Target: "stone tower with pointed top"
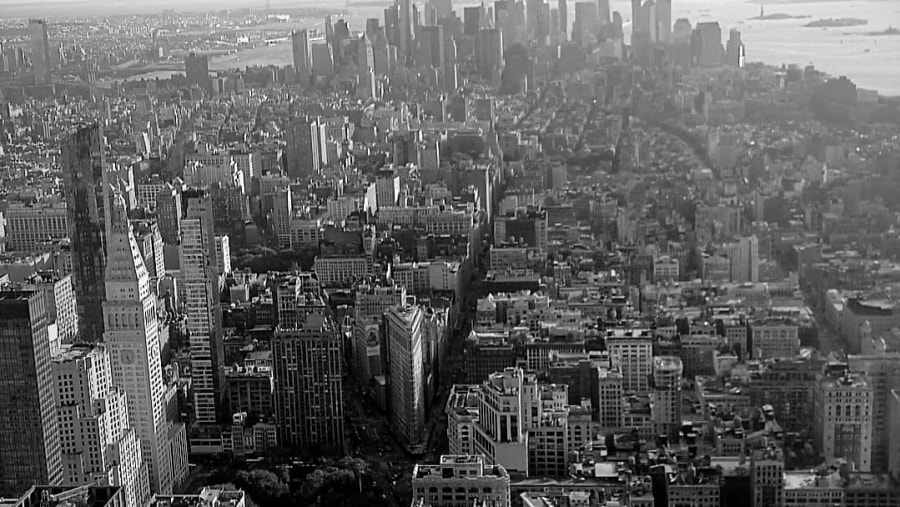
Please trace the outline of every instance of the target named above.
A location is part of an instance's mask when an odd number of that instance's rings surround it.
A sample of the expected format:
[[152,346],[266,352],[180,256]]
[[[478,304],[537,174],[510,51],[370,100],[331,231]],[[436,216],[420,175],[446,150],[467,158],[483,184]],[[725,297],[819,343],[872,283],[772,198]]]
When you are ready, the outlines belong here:
[[173,467],[168,435],[168,425],[165,414],[165,394],[160,355],[158,323],[155,298],[151,291],[150,278],[128,219],[124,200],[117,196],[112,205],[108,242],[105,278],[106,300],[103,304],[104,340],[109,350],[114,383],[125,390],[130,421],[140,439],[143,458],[147,466],[151,489],[154,493],[171,494],[173,487]]

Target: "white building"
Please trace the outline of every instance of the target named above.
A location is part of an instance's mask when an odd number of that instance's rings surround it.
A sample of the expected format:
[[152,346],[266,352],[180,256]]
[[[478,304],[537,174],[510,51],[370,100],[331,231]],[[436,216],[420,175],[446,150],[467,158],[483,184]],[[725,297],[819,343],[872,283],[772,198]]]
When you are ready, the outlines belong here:
[[216,262],[217,274],[222,275],[230,274],[232,270],[231,262],[230,239],[228,235],[223,235],[219,236],[215,236]]
[[109,351],[114,383],[123,388],[127,396],[128,415],[141,443],[141,453],[149,475],[151,492],[170,494],[177,479],[173,470],[165,403],[165,387],[163,383],[155,296],[151,292],[149,276],[127,218],[124,201],[117,198],[112,214],[105,277],[106,299],[103,303],[103,316],[105,323],[104,339]]
[[606,339],[607,350],[609,351],[612,366],[619,368],[623,376],[623,389],[626,394],[644,393],[649,391],[649,378],[653,370],[653,340],[649,330],[614,329],[608,332]]
[[680,273],[678,259],[668,256],[661,256],[654,259],[653,268],[653,276],[654,281],[669,281],[678,280]]
[[211,199],[200,191],[186,192],[183,196],[187,205],[185,217],[181,222],[181,278],[185,291],[185,299],[187,314],[186,326],[188,332],[191,356],[191,388],[193,395],[195,422],[202,424],[212,424],[217,422],[224,385],[224,347],[222,342],[217,269],[216,263],[215,238],[213,230],[213,212]]
[[65,202],[44,202],[32,204],[11,203],[6,211],[6,248],[11,251],[29,251],[36,250],[42,244],[67,238],[69,233],[68,229],[67,210]]
[[51,365],[60,431],[60,439],[63,462],[63,485],[78,486],[96,483],[123,487],[126,506],[140,507],[150,499],[149,478],[142,457],[141,444],[134,429],[130,425],[125,391],[114,385],[109,353],[104,346],[66,346],[52,360]]

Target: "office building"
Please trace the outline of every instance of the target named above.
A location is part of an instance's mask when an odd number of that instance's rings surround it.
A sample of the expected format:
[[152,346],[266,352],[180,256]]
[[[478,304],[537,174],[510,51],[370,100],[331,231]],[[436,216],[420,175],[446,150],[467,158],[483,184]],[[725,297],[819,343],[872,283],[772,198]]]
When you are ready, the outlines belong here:
[[568,12],[568,0],[558,0],[557,13],[557,19],[559,23],[558,30],[561,37],[561,41],[565,41],[569,39],[569,34],[570,30]]
[[283,329],[303,329],[309,316],[315,314],[323,316],[327,313],[326,306],[322,298],[321,286],[318,279],[311,273],[307,272],[278,275],[275,293],[275,299],[278,326]]
[[286,133],[287,155],[287,174],[291,179],[306,178],[319,173],[321,168],[321,148],[322,144],[321,135],[323,129],[319,129],[319,123],[317,119],[299,118],[292,122]]
[[642,8],[642,4],[641,0],[631,0],[631,10],[632,32],[632,39],[633,41],[638,34],[645,34],[649,33],[649,29],[645,25],[643,18]]
[[750,348],[751,356],[755,359],[794,358],[798,354],[800,346],[799,331],[799,326],[796,321],[785,319],[766,319],[750,323]]
[[109,351],[114,384],[125,390],[130,421],[141,442],[141,452],[149,477],[151,491],[155,493],[171,493],[177,479],[173,464],[169,436],[169,427],[166,417],[165,387],[163,383],[159,339],[159,323],[156,308],[156,298],[151,291],[149,276],[127,217],[124,201],[117,199],[113,211],[109,239],[108,262],[105,276],[106,300],[103,305],[103,319],[108,324],[104,334],[104,341]]
[[417,51],[416,64],[421,67],[443,69],[445,60],[445,40],[443,26],[439,25],[433,26],[424,26],[420,27],[416,41],[418,46]]
[[209,74],[209,56],[197,54],[192,52],[185,57],[185,69],[187,81],[190,86],[196,86],[208,93],[212,93],[212,80]]
[[890,403],[893,390],[900,389],[900,352],[890,352],[883,350],[870,354],[848,356],[848,365],[851,371],[858,371],[865,372],[872,388],[873,401],[872,412],[872,471],[876,473],[887,473],[890,469],[890,447],[900,440],[900,435],[896,435],[898,426],[892,424]]
[[291,31],[292,52],[293,66],[299,81],[302,84],[309,84],[309,80],[312,75],[312,70],[313,62],[309,34],[307,30],[303,29],[298,31]]
[[78,128],[65,138],[61,150],[61,161],[65,190],[74,286],[78,313],[79,337],[82,341],[99,341],[103,335],[102,303],[105,296],[103,278],[106,266],[108,218],[110,211],[109,183],[104,157],[104,141],[101,129],[97,124]]
[[433,507],[444,507],[493,505],[500,506],[511,505],[510,492],[510,477],[506,470],[500,465],[485,464],[483,456],[467,455],[442,455],[438,465],[415,464],[412,478],[413,504]]
[[759,243],[756,236],[742,237],[728,246],[728,253],[730,264],[730,277],[732,282],[739,283],[757,283],[759,280]]
[[697,24],[692,35],[691,41],[693,61],[696,66],[705,67],[717,67],[722,65],[724,56],[724,50],[722,44],[722,36],[720,26],[718,22],[702,22]]
[[50,63],[51,65],[47,23],[45,20],[31,19],[28,26],[32,51],[31,56],[32,67],[36,84],[41,85],[50,84],[51,80]]
[[278,242],[279,248],[285,249],[290,247],[291,243],[291,225],[293,217],[292,198],[292,192],[290,187],[280,190],[276,190],[272,196],[273,206],[271,213],[271,229]]
[[512,243],[532,248],[542,253],[546,251],[548,244],[548,218],[546,210],[542,210],[495,217],[493,232],[495,244],[504,243]]
[[750,457],[750,484],[753,507],[764,507],[785,505],[785,483],[784,474],[785,470],[784,457],[782,450],[776,447],[769,447],[753,451]]
[[494,28],[485,28],[477,32],[476,53],[476,67],[479,74],[482,78],[495,84],[499,82],[500,74],[503,67],[504,35],[500,29]]
[[311,45],[312,65],[312,75],[315,77],[329,77],[334,75],[335,69],[335,58],[332,46],[327,43],[320,43]]
[[601,27],[610,24],[612,21],[612,13],[609,0],[597,0],[598,22]]
[[38,250],[60,240],[67,238],[69,234],[68,214],[65,202],[45,201],[39,201],[35,203],[29,203],[11,202],[5,212],[6,222],[6,249],[10,251],[18,251],[29,252]]
[[651,43],[655,43],[659,42],[658,38],[659,34],[658,32],[659,28],[657,20],[657,6],[655,0],[648,0],[641,6],[641,14],[640,25],[642,30],[641,33],[644,34]]
[[162,240],[165,245],[177,245],[179,241],[180,227],[180,223],[183,210],[181,199],[181,188],[168,183],[159,191],[156,197],[156,210],[157,222]]
[[672,0],[655,0],[656,6],[656,22],[657,42],[664,44],[672,44],[672,31],[673,27],[672,14]]
[[376,205],[379,210],[383,208],[396,206],[400,195],[400,177],[393,171],[385,171],[379,172],[375,183],[376,201]]
[[48,332],[48,318],[43,295],[39,292],[0,290],[0,367],[4,373],[0,387],[0,396],[4,409],[0,413],[0,494],[6,497],[22,495],[33,483],[56,484],[62,480],[62,463],[60,437],[50,364],[50,346]]
[[384,314],[382,333],[384,348],[382,353],[385,358],[385,376],[387,384],[387,403],[390,420],[396,429],[400,440],[410,449],[421,449],[426,442],[425,425],[424,342],[424,332],[423,328],[424,310],[417,305],[404,302],[403,306],[390,307]]
[[53,358],[51,366],[59,420],[63,475],[61,485],[76,486],[100,484],[122,487],[126,506],[142,506],[150,499],[149,477],[142,456],[140,441],[130,424],[125,390],[113,384],[112,367],[108,350],[103,344],[94,346],[86,345],[67,345]]
[[232,366],[226,373],[226,380],[230,410],[233,414],[244,413],[255,420],[264,421],[274,421],[274,380],[271,366],[261,365]]
[[76,304],[71,275],[60,276],[59,272],[53,271],[41,271],[27,278],[19,287],[24,290],[35,291],[43,294],[50,330],[51,355],[58,352],[60,343],[70,343],[76,340],[78,326]]
[[809,428],[810,421],[814,420],[815,408],[815,394],[818,384],[817,377],[823,367],[823,361],[816,359],[783,359],[764,361],[759,377],[753,380],[749,388],[751,406],[771,405],[776,419],[786,432],[796,432]]
[[352,350],[353,364],[356,379],[364,386],[368,386],[374,377],[384,373],[383,361],[381,355],[382,339],[381,328],[382,316],[389,308],[402,304],[406,301],[406,288],[393,284],[384,286],[363,284],[356,287],[355,293],[354,318],[354,325],[352,333]]
[[681,386],[683,367],[681,359],[675,356],[655,356],[653,360],[652,388],[650,396],[651,402],[651,416],[658,433],[676,437],[681,427]]
[[151,279],[151,287],[154,293],[157,294],[157,285],[160,279],[166,275],[165,269],[163,245],[162,237],[157,222],[148,220],[137,220],[132,223],[135,236],[141,251],[142,257]]
[[817,446],[827,463],[831,464],[843,459],[854,469],[863,472],[871,472],[874,398],[873,388],[867,376],[863,373],[849,371],[838,374],[823,374],[819,376],[815,404],[814,438]]
[[224,394],[224,348],[222,333],[222,315],[219,300],[219,289],[216,258],[212,203],[210,197],[201,190],[190,190],[183,193],[184,217],[181,222],[181,244],[180,255],[181,281],[184,285],[186,300],[186,322],[191,354],[191,383],[194,405],[194,422],[201,424],[214,424],[219,420],[221,405]]
[[477,34],[484,26],[482,18],[486,15],[482,6],[476,6],[464,7],[463,12],[463,33],[466,35],[473,36]]
[[575,5],[575,20],[572,35],[572,40],[580,44],[584,47],[592,43],[596,39],[600,24],[596,2],[577,2]]
[[123,488],[117,486],[89,485],[74,487],[55,484],[53,485],[33,485],[23,494],[17,498],[5,498],[3,503],[9,507],[31,507],[41,505],[49,507],[61,507],[65,505],[70,505],[76,501],[83,507],[122,507],[126,501]]
[[733,67],[742,68],[745,62],[745,47],[741,38],[741,32],[735,29],[731,29],[729,33],[729,38],[726,44],[725,53],[725,65]]
[[232,272],[231,261],[231,254],[230,237],[227,235],[217,235],[214,240],[215,242],[215,260],[216,272],[219,276],[220,280]]
[[341,352],[341,337],[334,323],[329,317],[315,314],[308,316],[302,328],[286,329],[279,327],[276,331],[272,346],[273,351],[276,417],[281,445],[304,451],[334,453],[343,453],[344,447]]
[[606,337],[607,350],[610,354],[611,365],[621,371],[623,378],[623,389],[626,394],[645,393],[649,391],[649,379],[653,370],[653,340],[649,330],[611,330]]
[[415,41],[414,24],[414,14],[415,6],[412,0],[395,0],[396,7],[398,11],[398,22],[397,26],[399,31],[397,42],[398,53],[397,60],[401,66],[407,65],[412,55],[413,45]]

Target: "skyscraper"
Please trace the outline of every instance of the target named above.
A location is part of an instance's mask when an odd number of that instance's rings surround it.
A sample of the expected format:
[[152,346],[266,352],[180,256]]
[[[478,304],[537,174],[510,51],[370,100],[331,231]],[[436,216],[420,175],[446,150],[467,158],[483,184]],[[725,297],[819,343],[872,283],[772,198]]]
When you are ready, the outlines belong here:
[[0,495],[17,497],[34,484],[57,484],[62,478],[59,429],[50,366],[50,348],[48,332],[48,318],[43,297],[39,291],[0,291],[0,367],[4,373],[0,379],[0,402],[4,408],[0,414]]
[[212,200],[204,191],[191,189],[182,193],[185,211],[181,226],[181,274],[185,289],[187,316],[186,324],[189,338],[191,359],[191,384],[194,406],[194,422],[202,425],[218,423],[224,386],[224,346],[222,340],[222,316],[219,301],[219,290],[215,246]]
[[599,26],[599,21],[597,11],[597,4],[593,2],[577,2],[575,5],[575,21],[572,36],[572,40],[585,45],[593,41],[596,37]]
[[569,40],[569,32],[570,28],[568,22],[568,4],[567,0],[558,0],[558,5],[557,9],[558,13],[559,31],[562,37],[562,40]]
[[277,328],[273,342],[273,350],[276,418],[279,425],[279,443],[293,448],[321,452],[342,452],[344,447],[341,353],[341,338],[333,321],[328,317],[318,314],[307,315],[301,329]]
[[664,44],[668,44],[672,43],[672,0],[656,0],[656,21],[658,42]]
[[396,0],[399,12],[399,18],[398,61],[401,65],[405,65],[411,57],[414,40],[414,25],[413,12],[414,6],[412,0]]
[[185,59],[185,69],[187,82],[192,86],[197,86],[208,93],[212,93],[212,81],[209,75],[209,57],[206,55],[199,55],[192,52]]
[[503,65],[503,56],[504,40],[502,30],[495,28],[479,30],[476,47],[477,69],[482,78],[495,83],[499,82],[500,75]]
[[482,18],[484,14],[482,6],[472,6],[463,8],[463,30],[465,35],[476,35],[482,26]]
[[384,315],[383,329],[384,345],[383,355],[386,359],[387,401],[389,414],[391,421],[399,433],[400,440],[412,449],[419,448],[425,444],[425,390],[423,373],[424,363],[423,326],[423,309],[416,305],[398,305],[387,310]]
[[641,0],[631,0],[632,39],[634,39],[635,35],[645,33],[645,28],[642,17],[642,4]]
[[726,59],[725,64],[732,67],[743,68],[745,61],[745,47],[742,41],[741,32],[736,29],[731,29],[726,46],[725,57]]
[[722,65],[724,50],[722,46],[722,36],[720,26],[718,22],[703,22],[697,24],[692,35],[691,43],[694,63],[699,66],[704,67],[716,67]]
[[181,188],[171,185],[173,184],[167,183],[157,196],[157,207],[156,212],[159,229],[162,240],[165,245],[177,245],[179,240],[179,234],[182,211],[181,192]]
[[319,139],[320,130],[317,119],[299,118],[292,122],[286,134],[287,162],[287,174],[291,179],[306,178],[318,173],[321,167],[320,148],[322,144]]
[[312,73],[312,54],[310,44],[308,31],[304,29],[299,31],[292,31],[291,35],[292,45],[293,66],[296,73],[301,84],[308,84]]
[[611,13],[609,0],[597,0],[598,19],[601,26],[609,24],[611,21]]
[[659,33],[657,19],[657,6],[654,0],[647,0],[641,8],[641,20],[640,22],[643,34],[649,34],[649,40],[654,43],[659,42]]
[[542,19],[542,15],[545,4],[544,0],[526,0],[526,16],[527,32],[530,39],[541,42],[546,39],[545,26]]
[[47,24],[44,20],[33,19],[29,21],[29,29],[31,42],[32,54],[31,60],[36,84],[50,84],[51,82],[49,45]]
[[418,40],[417,65],[424,67],[428,67],[440,69],[443,68],[445,59],[444,42],[444,34],[442,25],[424,26],[420,28]]
[[[102,344],[97,346],[67,345],[53,360],[51,368],[53,375],[59,423],[67,435],[60,439],[63,462],[63,485],[77,486],[94,483],[98,477],[104,477],[103,482],[123,487],[126,506],[142,506],[150,499],[150,491],[147,469],[142,459],[140,440],[130,424],[125,391],[113,384],[111,363],[108,350]],[[79,429],[70,433],[69,428]]]
[[106,239],[110,204],[109,195],[109,185],[105,165],[102,129],[97,125],[79,127],[66,138],[61,149],[62,164],[71,244],[72,266],[80,335],[81,341],[99,341],[103,335],[102,303],[105,295],[103,280],[106,263]]
[[158,319],[156,311],[156,299],[151,291],[149,275],[127,217],[124,201],[117,199],[112,214],[105,281],[106,295],[102,315],[108,325],[103,338],[109,351],[114,384],[125,390],[130,422],[140,440],[142,457],[147,467],[151,492],[170,495],[175,481],[166,414],[165,396],[160,355]]

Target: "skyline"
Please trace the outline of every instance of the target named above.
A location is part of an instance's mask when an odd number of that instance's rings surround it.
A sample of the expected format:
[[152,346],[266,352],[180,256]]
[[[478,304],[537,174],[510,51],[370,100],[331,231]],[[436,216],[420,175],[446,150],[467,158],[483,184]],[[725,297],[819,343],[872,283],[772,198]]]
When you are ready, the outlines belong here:
[[[9,374],[0,384],[0,397],[11,405],[0,433],[0,487],[18,505],[105,507],[360,505],[371,507],[680,507],[900,506],[900,429],[900,98],[879,97],[866,79],[896,80],[889,43],[876,44],[855,19],[827,19],[851,3],[782,4],[755,21],[756,5],[717,0],[500,0],[490,7],[446,0],[395,0],[387,6],[366,3],[337,16],[317,7],[274,18],[257,9],[224,9],[60,21],[0,19],[0,360]],[[854,15],[894,20],[894,4],[856,1]],[[810,55],[846,66],[848,79],[802,63]],[[800,60],[796,66],[750,64],[755,57]],[[815,9],[814,23],[781,12]]]

